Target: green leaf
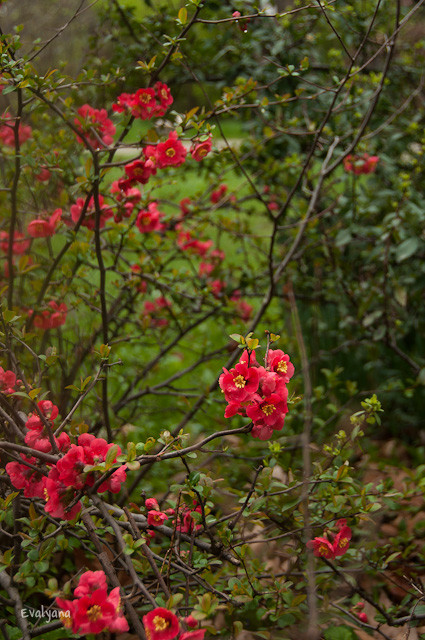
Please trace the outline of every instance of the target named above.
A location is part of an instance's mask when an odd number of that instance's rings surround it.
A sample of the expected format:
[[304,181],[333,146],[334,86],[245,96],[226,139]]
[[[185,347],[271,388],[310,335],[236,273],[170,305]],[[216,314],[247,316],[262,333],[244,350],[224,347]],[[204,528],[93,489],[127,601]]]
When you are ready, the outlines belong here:
[[346,626],[340,626],[336,627],[330,627],[324,632],[324,636],[325,640],[357,640],[357,636],[354,631],[350,628]]
[[401,262],[406,259],[412,256],[417,250],[420,244],[418,238],[414,237],[405,240],[397,247],[396,252],[396,261]]
[[187,21],[187,12],[186,8],[183,7],[179,10],[178,15],[178,19],[179,21],[182,25],[186,23]]
[[112,465],[117,455],[118,449],[118,445],[113,445],[108,451],[105,460],[106,465]]

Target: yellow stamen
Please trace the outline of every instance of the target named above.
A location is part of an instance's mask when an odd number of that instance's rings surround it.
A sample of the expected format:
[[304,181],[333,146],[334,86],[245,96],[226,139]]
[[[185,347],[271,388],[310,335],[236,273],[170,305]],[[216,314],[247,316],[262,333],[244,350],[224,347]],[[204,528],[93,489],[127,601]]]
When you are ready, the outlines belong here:
[[275,406],[271,404],[266,404],[261,408],[264,414],[268,416],[272,414],[275,410]]
[[242,375],[238,375],[238,376],[234,378],[234,383],[237,388],[241,389],[245,387],[246,383],[246,381]]
[[288,368],[287,363],[286,361],[282,360],[278,363],[277,367],[277,371],[280,373],[286,373]]
[[155,631],[161,631],[166,630],[169,626],[169,622],[164,618],[160,616],[156,616],[153,620],[153,625],[155,629]]
[[102,613],[101,607],[98,605],[94,605],[88,609],[87,612],[87,616],[90,621],[93,622],[97,620],[101,617]]

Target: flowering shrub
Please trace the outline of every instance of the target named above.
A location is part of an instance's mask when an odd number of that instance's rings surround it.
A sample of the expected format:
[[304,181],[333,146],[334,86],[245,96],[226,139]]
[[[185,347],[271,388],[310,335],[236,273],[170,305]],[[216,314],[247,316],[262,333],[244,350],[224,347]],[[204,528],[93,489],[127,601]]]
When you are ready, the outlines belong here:
[[[120,637],[124,633],[147,640],[290,638],[361,640],[366,632],[385,639],[409,632],[422,621],[421,599],[424,466],[417,437],[422,414],[425,365],[420,340],[423,318],[423,224],[420,107],[423,42],[410,47],[408,25],[420,28],[418,5],[394,7],[371,1],[274,8],[236,1],[236,7],[192,0],[166,9],[151,2],[142,22],[133,6],[107,0],[68,11],[66,23],[28,47],[26,27],[2,31],[1,203],[0,238],[0,419],[3,472],[0,476],[0,630],[6,638]],[[87,15],[93,16],[92,39],[85,36],[84,68],[73,59],[65,77],[58,59],[44,72],[42,60],[71,24],[83,28]],[[40,605],[59,619],[34,620],[21,612]],[[21,13],[27,25],[33,10],[44,16],[39,0]],[[13,23],[14,0],[1,9]]]

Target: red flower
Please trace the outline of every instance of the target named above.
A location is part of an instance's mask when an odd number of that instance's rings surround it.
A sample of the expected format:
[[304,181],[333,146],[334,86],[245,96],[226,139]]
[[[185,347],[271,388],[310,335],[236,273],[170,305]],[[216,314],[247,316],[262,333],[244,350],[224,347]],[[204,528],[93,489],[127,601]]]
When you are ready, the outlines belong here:
[[347,526],[343,526],[337,534],[336,534],[333,545],[335,557],[341,556],[345,554],[349,547],[349,545],[352,535],[351,529]]
[[259,383],[259,376],[258,369],[254,367],[249,367],[244,363],[238,363],[234,368],[229,371],[223,367],[224,372],[219,379],[219,385],[223,392],[227,402],[236,403],[240,403],[252,397],[258,389]]
[[[19,255],[23,254],[29,249],[31,241],[25,237],[22,233],[15,231],[14,233],[12,247],[13,253]],[[8,253],[9,243],[9,233],[5,231],[0,231],[0,248],[4,253]]]
[[74,596],[79,597],[90,595],[95,591],[99,589],[107,590],[107,585],[106,576],[103,571],[87,571],[81,575],[78,586],[74,589]]
[[149,498],[145,500],[145,507],[149,510],[154,510],[159,511],[159,506],[157,500],[154,498]]
[[362,622],[364,623],[368,623],[368,617],[366,613],[364,612],[359,612],[357,615],[358,619]]
[[366,153],[364,153],[363,156],[353,155],[349,155],[344,158],[343,163],[344,168],[346,172],[351,172],[357,175],[364,174],[368,174],[374,172],[379,161],[379,156],[370,156]]
[[[7,464],[5,468],[9,476],[14,487],[18,489],[24,489],[24,497],[32,497],[41,498],[43,497],[44,483],[44,477],[41,471],[38,471],[24,464],[14,461]],[[38,460],[33,457],[28,457],[21,453],[21,459],[35,466],[38,464]]]
[[[106,146],[110,145],[113,141],[113,137],[115,134],[115,127],[112,122],[107,116],[107,111],[104,109],[98,110],[86,104],[77,109],[79,117],[75,118],[74,123],[77,129],[84,135],[85,139],[90,146],[96,149],[101,147],[102,143]],[[82,138],[77,136],[78,142],[83,142]],[[93,132],[97,134],[97,136]]]
[[50,237],[54,235],[62,214],[62,209],[58,208],[53,213],[48,220],[40,218],[35,219],[28,224],[27,230],[29,235],[34,238],[45,237]]
[[212,146],[212,140],[211,136],[206,140],[192,145],[190,152],[193,158],[199,163],[204,157],[210,153]]
[[157,108],[156,115],[160,116],[164,115],[169,106],[173,103],[173,98],[170,91],[169,87],[165,84],[158,81],[155,85],[155,90],[161,106]]
[[160,511],[156,510],[149,510],[147,516],[147,521],[149,526],[158,526],[162,525],[165,520],[168,520],[168,516],[164,513]]
[[191,199],[187,197],[181,200],[179,204],[181,213],[183,217],[189,214],[190,212],[190,208],[189,208],[192,203]]
[[[0,119],[6,121],[6,123],[0,125],[0,139],[6,146],[13,147],[15,146],[15,126],[16,118],[10,117],[8,113],[3,113]],[[28,125],[24,125],[20,122],[18,132],[19,144],[22,144],[30,138],[32,137],[32,128]]]
[[179,166],[185,162],[186,150],[183,144],[178,139],[177,133],[175,131],[171,131],[168,136],[168,140],[157,145],[157,153],[158,165],[160,168],[168,166]]
[[157,607],[143,617],[143,622],[148,640],[171,640],[177,637],[180,630],[179,622],[177,616],[169,610],[161,607]]
[[156,174],[156,169],[152,167],[152,164],[148,164],[145,160],[138,159],[131,163],[127,164],[124,168],[127,175],[130,181],[136,181],[142,184],[146,184],[151,176]]
[[165,215],[159,211],[157,207],[157,203],[153,202],[148,205],[148,210],[144,209],[139,211],[136,222],[137,227],[141,233],[148,233],[154,231],[162,231],[166,226],[159,221]]
[[223,184],[219,185],[218,189],[212,192],[210,197],[211,203],[215,204],[221,201],[224,197],[228,189],[227,185]]
[[51,173],[47,167],[41,167],[39,173],[35,175],[36,180],[40,182],[46,182],[50,179]]
[[268,367],[273,371],[277,373],[282,378],[284,382],[288,382],[294,373],[294,367],[290,360],[289,356],[281,350],[269,350],[267,361]]
[[[95,230],[95,216],[96,216],[94,199],[92,196],[89,201],[85,215],[81,224],[91,230]],[[99,195],[100,219],[99,228],[104,228],[106,220],[113,216],[113,211],[106,205],[104,205],[104,200],[103,196]],[[70,207],[72,222],[77,223],[80,218],[84,208],[85,200],[84,198],[78,198],[76,203]]]
[[184,632],[179,638],[179,640],[203,640],[205,635],[206,631],[205,629],[197,629],[199,630]]
[[5,371],[0,365],[0,393],[11,394],[9,393],[14,393],[16,384],[21,383],[20,379],[17,381],[15,373],[13,371],[7,370]]
[[317,537],[307,543],[306,547],[313,550],[316,557],[323,557],[329,559],[334,559],[335,555],[333,546],[330,541],[326,538],[322,537]]
[[247,416],[256,424],[263,425],[278,430],[282,429],[284,422],[285,416],[288,410],[286,401],[287,395],[287,390],[285,387],[285,394],[272,394],[269,396],[256,402],[246,409]]
[[186,625],[191,628],[194,628],[198,626],[198,621],[192,616],[194,615],[188,615],[184,620]]
[[65,520],[73,520],[83,507],[79,500],[69,511],[67,508],[74,500],[77,491],[72,487],[67,487],[60,479],[58,468],[54,467],[50,471],[47,479],[44,479],[44,487],[43,494],[46,500],[45,510],[53,517]]

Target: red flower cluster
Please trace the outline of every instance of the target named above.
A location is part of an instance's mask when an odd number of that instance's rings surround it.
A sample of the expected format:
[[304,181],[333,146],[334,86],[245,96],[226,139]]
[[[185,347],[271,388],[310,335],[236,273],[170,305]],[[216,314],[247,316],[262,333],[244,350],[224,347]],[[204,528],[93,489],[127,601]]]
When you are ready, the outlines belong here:
[[[88,204],[82,224],[84,226],[91,230],[95,230],[95,217],[96,213],[95,208],[94,198],[91,197]],[[99,195],[100,219],[99,227],[103,228],[107,219],[108,219],[114,215],[112,210],[108,206],[104,204],[104,200],[103,196]],[[84,198],[78,198],[76,204],[72,205],[70,209],[71,213],[72,222],[77,223],[83,211],[85,200]]]
[[145,500],[145,506],[148,510],[147,515],[147,521],[149,526],[158,526],[162,525],[165,520],[168,520],[168,515],[160,510],[157,500],[154,498],[149,498]]
[[374,172],[379,161],[379,156],[370,156],[366,153],[364,153],[363,156],[353,155],[349,155],[344,158],[343,164],[345,171],[353,173],[357,175],[364,174],[368,174]]
[[[56,328],[65,324],[68,309],[65,303],[58,303],[54,301],[50,301],[48,304],[49,309],[45,309],[41,314],[36,314],[34,317],[34,323],[35,327],[45,330]],[[31,309],[27,312],[30,317],[33,315],[34,311]]]
[[[12,246],[13,253],[19,255],[23,254],[29,249],[31,241],[25,237],[22,233],[15,231],[14,234]],[[8,254],[9,244],[9,233],[5,231],[0,231],[0,248],[4,253]]]
[[131,186],[120,181],[114,181],[111,186],[110,191],[118,206],[117,211],[114,216],[114,221],[119,222],[124,218],[130,217],[135,207],[142,197],[139,189]]
[[[100,470],[83,470],[88,466],[94,466],[104,462],[110,448],[115,445],[109,444],[103,439],[86,433],[78,436],[78,445],[72,444],[67,452],[50,471],[45,483],[44,496],[47,502],[44,510],[56,518],[71,520],[78,514],[82,506],[80,500],[70,509],[66,509],[75,499],[77,490],[81,491],[88,487],[92,487],[99,476]],[[96,489],[99,494],[109,490],[113,493],[118,493],[126,479],[126,468],[123,464],[106,480]],[[116,459],[122,452],[119,446],[111,463],[115,463]]]
[[36,468],[39,462],[38,458],[32,457],[28,457],[21,453],[21,459],[31,465],[31,467],[26,464],[14,461],[6,464],[6,471],[8,474],[14,487],[18,489],[23,489],[25,497],[43,498],[44,494],[45,478],[41,470]]
[[219,383],[228,404],[224,416],[230,417],[236,414],[245,415],[253,421],[252,435],[262,440],[270,438],[274,430],[281,430],[284,424],[285,416],[288,410],[287,405],[287,392],[286,384],[294,373],[294,368],[287,355],[282,350],[268,351],[266,368],[257,364],[254,352],[244,351],[237,365],[229,371],[223,368],[224,373],[219,377]]
[[[7,113],[3,113],[0,119],[6,121],[6,123],[0,125],[0,141],[2,141],[4,145],[11,147],[15,147],[15,135],[14,128],[16,119],[12,117],[12,119]],[[20,123],[18,132],[19,140],[20,145],[32,137],[32,130],[31,126]]]
[[[147,640],[172,640],[179,636],[179,640],[203,640],[205,633],[205,629],[201,629],[193,631],[184,632],[179,635],[180,631],[180,625],[179,620],[175,614],[171,611],[162,607],[157,607],[143,617],[143,622],[145,629]],[[187,625],[188,618],[184,618]]]
[[[106,147],[112,143],[116,130],[112,122],[108,117],[106,109],[96,109],[87,104],[79,108],[77,112],[79,117],[75,118],[74,123],[77,129],[83,134],[85,139],[90,146],[95,149],[100,148],[103,143]],[[78,142],[82,143],[83,139],[77,135]],[[97,133],[96,137],[93,132]]]
[[164,327],[168,325],[168,318],[169,314],[165,311],[172,306],[170,301],[168,301],[164,296],[159,296],[153,301],[145,301],[143,310],[143,314],[150,324],[154,327]]
[[336,526],[339,530],[337,534],[331,533],[333,539],[333,543],[326,537],[317,537],[311,540],[307,544],[307,548],[313,549],[315,556],[330,559],[334,559],[345,554],[349,547],[349,545],[352,535],[352,531],[346,524],[346,519],[341,519],[336,522]]
[[0,393],[9,394],[14,393],[17,385],[21,384],[21,380],[17,380],[14,372],[10,370],[4,370],[0,365]]
[[[48,436],[47,429],[44,422],[38,413],[30,413],[24,426],[28,429],[25,439],[26,444],[33,449],[44,452],[50,452],[52,448],[50,440]],[[39,411],[52,428],[54,421],[58,415],[58,407],[48,400],[42,400],[37,403]],[[53,436],[58,449],[65,450],[69,448],[70,440],[68,435],[64,432],[57,438]]]
[[228,188],[226,184],[223,184],[219,185],[218,189],[212,192],[210,197],[211,203],[215,204],[219,203],[224,197],[227,192]]
[[65,600],[57,597],[55,601],[64,614],[60,617],[65,627],[72,628],[72,632],[80,635],[100,633],[104,631],[117,632],[129,631],[129,626],[122,613],[121,606],[120,588],[116,587],[108,595],[106,577],[103,571],[88,571],[81,575],[78,586],[74,591],[75,600]]
[[124,93],[117,97],[117,102],[112,105],[113,111],[118,112],[129,111],[133,117],[144,120],[163,116],[168,108],[173,102],[169,87],[161,82],[157,82],[153,88],[142,88],[138,90],[133,94]]
[[192,508],[185,506],[180,509],[177,518],[177,531],[191,534],[194,530],[196,531],[202,528],[202,524],[197,524],[192,515],[193,512],[202,513],[202,509],[200,505],[197,505],[195,500]]
[[184,231],[181,227],[181,225],[178,225],[179,233],[177,239],[177,244],[179,248],[183,251],[189,251],[199,256],[204,257],[208,251],[213,245],[213,240],[203,241],[193,238],[193,237],[190,231]]
[[61,218],[62,213],[62,209],[58,208],[54,212],[48,219],[42,218],[37,218],[29,223],[27,229],[29,235],[33,238],[48,237],[52,237],[56,232],[56,228]]

